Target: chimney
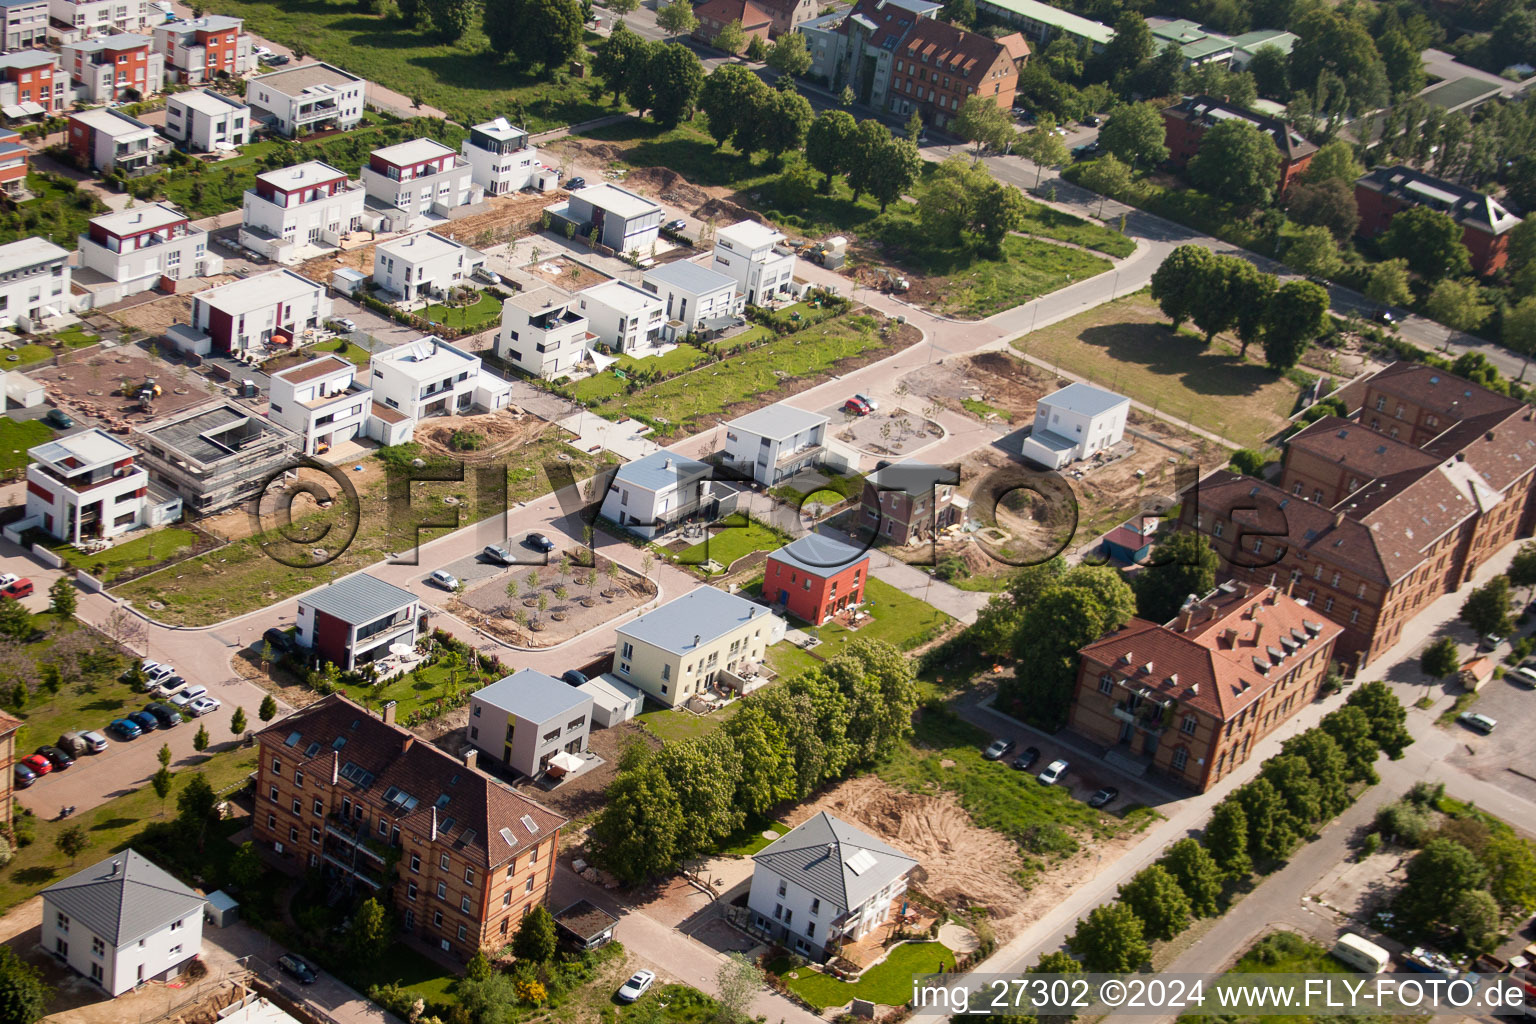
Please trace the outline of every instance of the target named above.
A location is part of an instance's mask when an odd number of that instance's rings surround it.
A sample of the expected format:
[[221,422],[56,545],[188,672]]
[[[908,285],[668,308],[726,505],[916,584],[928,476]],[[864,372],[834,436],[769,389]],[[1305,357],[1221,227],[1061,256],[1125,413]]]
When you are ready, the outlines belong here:
[[1334,528],[1341,528],[1345,519],[1345,515],[1342,511],[1335,514],[1334,521]]
[[672,467],[672,460],[669,456],[668,458],[664,459],[664,469],[670,470]]
[[1295,583],[1295,575],[1288,577],[1285,591],[1286,597],[1291,597],[1292,595]]
[[394,699],[385,703],[381,710],[381,717],[383,722],[392,725],[396,723],[396,715],[397,703]]
[[111,863],[111,875],[115,876],[119,873],[120,867],[120,861],[114,859]]
[[1255,623],[1255,627],[1253,637],[1253,642],[1255,646],[1259,646],[1263,632],[1264,626],[1263,622],[1260,621]]
[[1178,630],[1181,632],[1187,632],[1192,624],[1194,612],[1193,608],[1187,606],[1179,612],[1178,619]]
[[758,607],[754,604],[749,607],[749,619],[755,618],[755,613]]
[[438,836],[438,816],[436,804],[434,804],[431,813],[430,841],[435,842]]
[[401,754],[407,753],[412,748],[414,741],[414,734],[406,731],[401,741]]
[[1230,627],[1222,631],[1222,638],[1226,643],[1229,648],[1235,647],[1237,632],[1235,628]]
[[693,646],[697,647],[701,641],[701,635],[695,634],[693,638]]
[[466,747],[463,753],[463,759],[464,765],[468,768],[475,768],[477,765],[478,749],[474,747]]
[[334,786],[338,784],[339,778],[339,750],[333,748],[333,761],[331,775],[331,784]]

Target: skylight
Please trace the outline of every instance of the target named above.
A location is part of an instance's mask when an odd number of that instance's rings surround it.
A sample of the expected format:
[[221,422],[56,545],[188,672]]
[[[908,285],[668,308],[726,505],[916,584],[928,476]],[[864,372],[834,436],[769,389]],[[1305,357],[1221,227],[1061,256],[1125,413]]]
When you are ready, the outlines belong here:
[[861,875],[866,871],[875,866],[877,862],[873,855],[868,850],[859,849],[844,861],[846,865],[855,875]]
[[532,834],[536,834],[540,831],[539,827],[532,817],[525,814],[520,817],[520,821],[527,831]]
[[300,732],[297,731],[290,733],[285,742],[286,746],[291,747],[295,746],[301,737]]

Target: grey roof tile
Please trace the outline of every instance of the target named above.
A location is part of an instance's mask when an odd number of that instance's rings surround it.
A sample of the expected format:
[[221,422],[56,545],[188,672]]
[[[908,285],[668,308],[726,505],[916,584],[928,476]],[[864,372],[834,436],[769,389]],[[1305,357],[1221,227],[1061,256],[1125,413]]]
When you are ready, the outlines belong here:
[[46,902],[113,946],[134,942],[194,913],[201,913],[205,899],[143,856],[130,849],[89,867],[44,890],[42,894]]
[[592,703],[590,696],[565,682],[532,669],[524,668],[476,691],[472,696],[521,719],[542,723]]
[[354,625],[366,624],[417,600],[412,593],[365,573],[360,573],[338,581],[299,599],[300,604],[307,605]]
[[[857,828],[822,811],[754,855],[754,860],[793,884],[798,885],[843,912],[859,907],[879,891],[917,866],[916,860]],[[858,872],[849,864],[860,851],[866,851],[874,863]]]
[[770,614],[764,607],[746,599],[707,585],[703,585],[617,628],[617,633],[675,653],[680,653],[724,635],[746,621],[755,617],[767,622]]

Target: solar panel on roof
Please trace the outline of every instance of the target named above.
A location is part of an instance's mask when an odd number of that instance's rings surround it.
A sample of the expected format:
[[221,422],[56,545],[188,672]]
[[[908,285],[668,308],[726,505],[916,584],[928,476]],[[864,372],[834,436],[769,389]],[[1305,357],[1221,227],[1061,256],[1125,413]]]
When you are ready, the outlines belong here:
[[864,849],[858,849],[845,862],[846,866],[856,875],[861,875],[866,871],[875,866],[877,862],[870,852]]

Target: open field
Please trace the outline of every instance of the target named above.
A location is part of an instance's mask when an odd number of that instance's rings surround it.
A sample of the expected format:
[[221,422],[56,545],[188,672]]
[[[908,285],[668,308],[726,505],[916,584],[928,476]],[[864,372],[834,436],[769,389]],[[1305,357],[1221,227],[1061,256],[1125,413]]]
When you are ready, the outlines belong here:
[[1245,359],[1238,356],[1238,346],[1222,335],[1206,348],[1197,336],[1187,332],[1174,337],[1157,305],[1143,292],[1121,298],[1015,340],[1012,345],[1021,352],[1244,445],[1256,445],[1284,428],[1301,390],[1291,379],[1264,366],[1256,349]]
[[55,431],[39,420],[20,421],[0,416],[0,472],[8,474],[15,473],[25,468],[30,461],[28,450],[52,439],[55,435]]

